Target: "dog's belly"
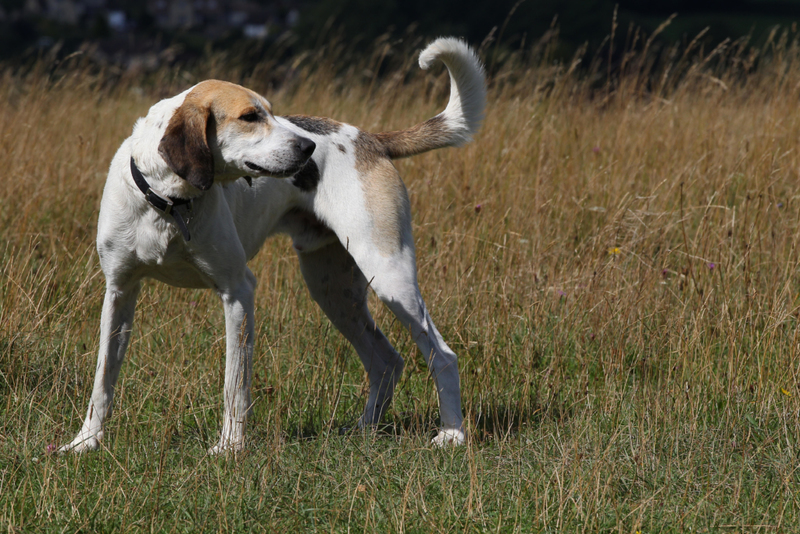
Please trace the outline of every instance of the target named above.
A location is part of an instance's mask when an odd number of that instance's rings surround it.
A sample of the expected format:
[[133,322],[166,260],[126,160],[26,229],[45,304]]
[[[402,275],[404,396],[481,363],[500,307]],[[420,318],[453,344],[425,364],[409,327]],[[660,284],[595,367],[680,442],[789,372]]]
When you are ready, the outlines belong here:
[[206,276],[201,273],[191,265],[187,264],[173,265],[166,268],[151,268],[146,274],[147,277],[152,278],[172,286],[183,288],[194,288],[201,289],[214,287],[213,282]]
[[289,234],[292,239],[294,249],[298,252],[310,252],[316,250],[336,241],[338,239],[335,233],[322,222],[312,213],[303,209],[295,208],[286,213],[281,219],[278,226],[280,232]]

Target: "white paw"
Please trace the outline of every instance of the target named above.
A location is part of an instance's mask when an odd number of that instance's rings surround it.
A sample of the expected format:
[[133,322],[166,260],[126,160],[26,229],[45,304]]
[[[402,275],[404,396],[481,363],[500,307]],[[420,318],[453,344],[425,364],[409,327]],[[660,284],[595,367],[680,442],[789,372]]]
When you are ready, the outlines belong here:
[[89,451],[100,449],[100,440],[102,437],[102,432],[100,435],[86,436],[81,433],[70,443],[58,449],[58,454],[63,454],[69,452],[77,454],[83,453]]
[[454,446],[463,445],[466,440],[466,435],[461,429],[446,429],[439,432],[437,436],[433,438],[431,442],[438,447]]

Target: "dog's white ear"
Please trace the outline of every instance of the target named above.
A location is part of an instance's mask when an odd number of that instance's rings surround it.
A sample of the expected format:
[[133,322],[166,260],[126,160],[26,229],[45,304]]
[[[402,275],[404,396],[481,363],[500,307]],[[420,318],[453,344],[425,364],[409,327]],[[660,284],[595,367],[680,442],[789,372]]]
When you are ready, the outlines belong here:
[[204,191],[210,188],[214,179],[214,160],[208,141],[208,131],[210,124],[211,111],[209,106],[186,100],[174,113],[159,144],[159,153],[164,159],[170,168],[179,176],[185,179],[192,185]]

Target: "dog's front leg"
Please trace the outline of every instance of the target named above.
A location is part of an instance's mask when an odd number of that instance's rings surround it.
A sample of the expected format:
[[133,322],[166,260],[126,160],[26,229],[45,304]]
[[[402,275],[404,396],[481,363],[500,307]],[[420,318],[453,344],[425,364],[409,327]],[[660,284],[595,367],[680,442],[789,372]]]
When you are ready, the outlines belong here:
[[137,282],[124,287],[117,287],[108,283],[102,311],[100,344],[93,390],[86,417],[81,430],[71,443],[60,448],[60,452],[72,451],[77,453],[97,449],[103,436],[103,424],[111,413],[115,386],[127,348],[133,324],[136,301],[141,285]]
[[209,450],[209,454],[216,454],[229,450],[239,450],[243,448],[246,422],[251,406],[250,390],[252,373],[252,361],[254,338],[254,293],[256,279],[249,269],[245,267],[245,275],[235,287],[220,292],[224,307],[226,323],[226,361],[224,391],[224,410],[222,431],[219,443]]

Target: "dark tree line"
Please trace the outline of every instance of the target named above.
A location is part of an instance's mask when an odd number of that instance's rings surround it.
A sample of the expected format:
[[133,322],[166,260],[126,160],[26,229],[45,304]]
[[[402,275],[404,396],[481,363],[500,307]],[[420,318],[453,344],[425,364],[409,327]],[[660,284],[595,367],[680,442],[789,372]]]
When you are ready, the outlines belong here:
[[108,49],[122,50],[134,54],[146,46],[167,47],[177,42],[188,55],[200,55],[210,48],[258,52],[276,40],[289,41],[291,53],[320,45],[320,40],[338,39],[354,50],[368,50],[378,37],[387,35],[398,41],[409,35],[419,38],[430,38],[441,35],[459,35],[478,45],[491,35],[494,45],[511,49],[535,42],[553,28],[557,29],[559,46],[557,55],[567,57],[586,44],[590,55],[611,32],[612,20],[617,22],[616,45],[624,45],[629,28],[638,28],[648,35],[674,13],[678,15],[658,38],[663,42],[689,41],[708,26],[703,39],[712,46],[723,39],[751,35],[753,44],[758,44],[775,25],[789,28],[800,19],[800,0],[390,0],[252,0],[276,11],[296,9],[300,21],[271,32],[267,42],[242,44],[246,39],[237,29],[210,37],[209,29],[198,26],[175,31],[165,31],[156,27],[148,9],[149,3],[141,1],[108,0],[109,9],[125,11],[131,24],[126,36],[114,35],[100,12],[79,24],[65,25],[41,16],[24,15],[25,0],[0,0],[0,59],[14,58],[58,42],[63,43],[63,53],[67,54],[87,41]]

